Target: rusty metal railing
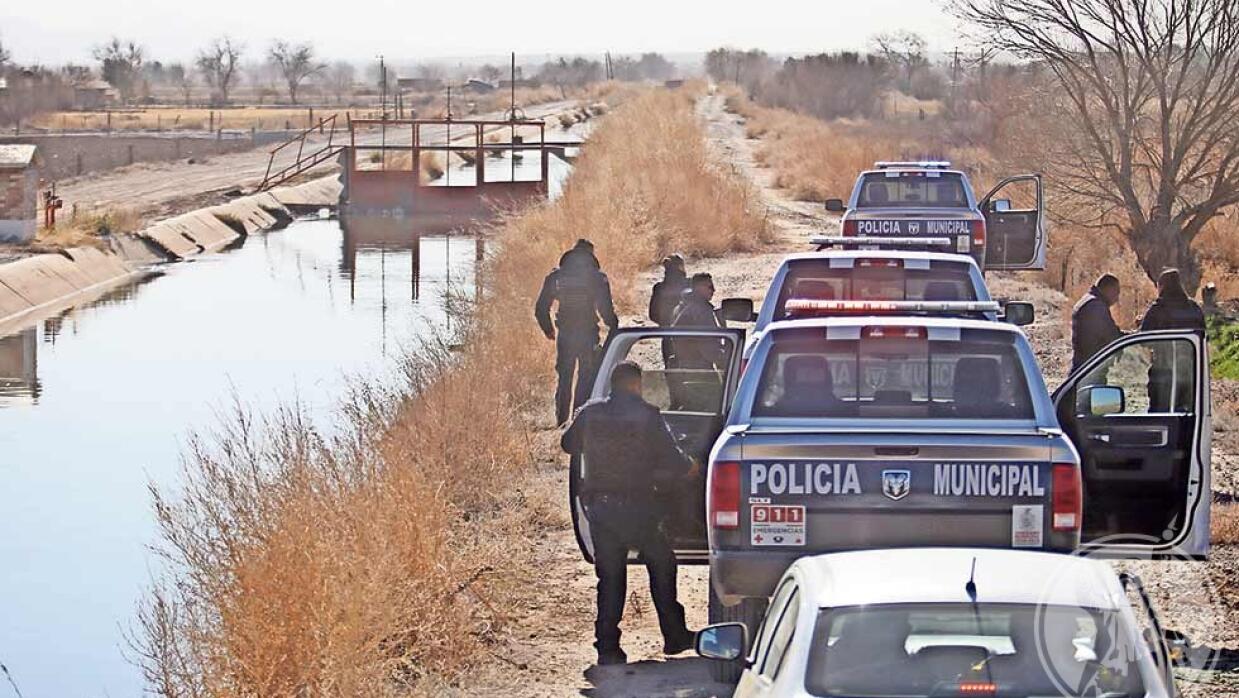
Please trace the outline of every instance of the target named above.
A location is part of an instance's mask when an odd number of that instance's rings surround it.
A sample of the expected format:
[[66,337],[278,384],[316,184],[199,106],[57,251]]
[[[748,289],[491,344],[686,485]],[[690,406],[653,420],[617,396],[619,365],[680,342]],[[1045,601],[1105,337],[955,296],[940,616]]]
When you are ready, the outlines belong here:
[[[334,143],[337,115],[333,114],[324,118],[320,117],[318,123],[301,131],[270,151],[269,162],[262,182],[258,187],[257,191],[265,191],[336,156],[345,147]],[[277,156],[283,151],[295,144],[298,152],[294,161],[273,173]],[[327,143],[306,155],[305,148],[308,140],[315,131],[327,135]]]

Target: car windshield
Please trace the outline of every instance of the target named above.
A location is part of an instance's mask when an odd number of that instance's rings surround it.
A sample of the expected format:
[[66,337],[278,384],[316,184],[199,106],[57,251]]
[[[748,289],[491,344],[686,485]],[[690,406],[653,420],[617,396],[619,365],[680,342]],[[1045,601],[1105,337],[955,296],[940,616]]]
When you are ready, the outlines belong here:
[[779,293],[773,316],[774,320],[787,319],[786,302],[791,298],[817,300],[940,301],[977,301],[975,289],[966,264],[955,262],[932,262],[928,268],[906,268],[902,260],[883,258],[871,259],[857,259],[852,268],[832,268],[830,259],[811,259],[795,260],[789,264],[788,272]]
[[864,175],[857,203],[858,208],[873,208],[906,207],[912,208],[929,207],[956,208],[968,206],[963,177],[957,173],[912,171],[908,172],[878,172]]
[[1023,604],[992,604],[937,603],[859,606],[820,611],[811,641],[805,686],[815,696],[861,698],[899,696],[1135,696],[1144,694],[1138,658],[1146,648],[1133,646],[1130,628],[1119,612],[1069,606],[1038,606]]
[[753,417],[822,418],[888,418],[917,419],[940,418],[1033,420],[1033,404],[1013,333],[993,330],[890,326],[876,325],[866,327],[796,328],[777,332],[766,358],[752,412]]

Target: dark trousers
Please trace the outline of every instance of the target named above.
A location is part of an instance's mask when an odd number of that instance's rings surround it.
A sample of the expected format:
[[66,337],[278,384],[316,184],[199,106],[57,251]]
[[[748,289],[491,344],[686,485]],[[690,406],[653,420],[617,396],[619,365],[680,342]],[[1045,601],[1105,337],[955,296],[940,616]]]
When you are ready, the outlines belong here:
[[556,394],[556,410],[557,424],[563,424],[569,420],[576,409],[587,401],[591,390],[595,372],[599,338],[596,328],[591,331],[565,330],[561,328],[557,336],[557,348],[556,369],[558,376],[558,382]]
[[671,546],[660,526],[653,507],[615,496],[603,495],[593,497],[587,511],[594,547],[595,571],[598,578],[597,593],[597,617],[595,625],[595,647],[600,651],[619,649],[621,632],[619,626],[627,596],[627,555],[630,548],[639,551],[648,570],[651,592],[661,631],[665,640],[674,640],[687,634],[684,608],[677,600],[677,566]]

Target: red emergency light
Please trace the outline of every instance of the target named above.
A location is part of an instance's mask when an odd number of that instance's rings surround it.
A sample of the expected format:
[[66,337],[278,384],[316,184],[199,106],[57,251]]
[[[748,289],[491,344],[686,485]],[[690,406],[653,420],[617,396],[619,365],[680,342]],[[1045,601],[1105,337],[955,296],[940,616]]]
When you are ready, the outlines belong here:
[[928,334],[926,328],[922,327],[890,326],[869,326],[862,329],[862,338],[867,339],[926,339]]

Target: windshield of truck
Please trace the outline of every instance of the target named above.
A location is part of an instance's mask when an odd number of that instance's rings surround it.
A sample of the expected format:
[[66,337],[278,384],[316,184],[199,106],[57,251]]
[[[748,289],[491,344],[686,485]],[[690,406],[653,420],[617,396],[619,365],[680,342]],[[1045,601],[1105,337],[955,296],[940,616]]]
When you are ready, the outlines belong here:
[[789,299],[824,300],[908,301],[974,301],[978,299],[967,263],[934,261],[926,268],[906,268],[903,260],[882,258],[854,260],[852,268],[832,267],[830,258],[795,260],[789,263],[788,272],[780,289],[773,315],[774,320],[787,319],[786,303]]
[[955,208],[968,207],[964,181],[960,174],[932,171],[887,172],[866,173],[863,177],[857,203],[857,208],[895,208],[902,207],[915,208],[930,207]]
[[1130,630],[1119,612],[1072,606],[1037,606],[1026,604],[987,604],[936,603],[847,607],[821,611],[812,638],[805,687],[815,696],[862,698],[896,696],[1133,696],[1145,695],[1138,659],[1146,648],[1132,646]]
[[799,328],[778,331],[766,358],[751,416],[797,418],[938,418],[1034,420],[1033,403],[1013,332],[986,330],[872,325],[865,327]]

